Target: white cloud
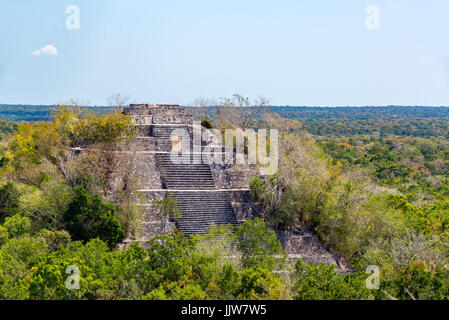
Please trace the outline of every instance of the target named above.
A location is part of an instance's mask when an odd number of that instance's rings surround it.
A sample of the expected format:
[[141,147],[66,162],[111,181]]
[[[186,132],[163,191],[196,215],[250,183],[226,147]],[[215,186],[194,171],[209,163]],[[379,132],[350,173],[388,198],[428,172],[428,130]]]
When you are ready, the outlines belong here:
[[40,49],[32,52],[33,55],[36,56],[46,55],[51,56],[58,56],[58,52],[57,50],[53,45],[49,44],[47,45],[46,45]]

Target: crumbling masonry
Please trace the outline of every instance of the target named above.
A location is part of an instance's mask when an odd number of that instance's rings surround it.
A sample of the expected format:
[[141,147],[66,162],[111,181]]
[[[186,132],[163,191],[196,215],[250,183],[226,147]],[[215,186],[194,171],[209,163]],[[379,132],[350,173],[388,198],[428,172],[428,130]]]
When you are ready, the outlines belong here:
[[[139,104],[126,107],[123,113],[131,115],[138,132],[136,139],[137,149],[135,153],[138,174],[142,182],[141,191],[146,197],[146,212],[143,238],[139,239],[143,244],[153,237],[163,233],[161,221],[157,217],[151,206],[152,200],[159,200],[169,195],[177,199],[182,211],[182,217],[177,222],[171,221],[168,233],[173,230],[175,225],[187,236],[194,234],[204,234],[210,225],[237,224],[248,218],[259,216],[262,212],[260,208],[253,200],[248,186],[250,177],[258,173],[256,165],[239,165],[235,164],[221,165],[214,164],[209,165],[200,160],[198,164],[174,164],[169,157],[172,147],[171,134],[173,130],[182,128],[189,132],[191,144],[193,142],[192,133],[193,117],[187,114],[184,108],[174,105],[157,105]],[[337,257],[328,251],[318,239],[311,230],[298,230],[294,232],[277,233],[285,249],[293,259],[303,258],[313,263],[324,262],[328,264],[336,264],[344,270],[344,263]],[[201,157],[201,153],[191,153],[190,158]]]

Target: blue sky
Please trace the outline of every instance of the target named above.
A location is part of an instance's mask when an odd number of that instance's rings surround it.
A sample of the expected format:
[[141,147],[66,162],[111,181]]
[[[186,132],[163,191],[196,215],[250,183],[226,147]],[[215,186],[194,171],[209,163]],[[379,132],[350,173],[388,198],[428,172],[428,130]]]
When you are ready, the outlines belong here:
[[[106,104],[108,96],[115,93],[128,94],[134,102],[169,103],[188,104],[199,96],[216,97],[231,96],[235,91],[251,97],[262,94],[278,105],[302,105],[325,106],[350,105],[449,105],[449,42],[447,38],[449,27],[449,1],[445,0],[307,0],[254,1],[250,0],[166,0],[162,1],[134,0],[43,0],[37,1],[5,0],[0,3],[0,103],[53,104],[76,98],[98,105]],[[74,4],[80,9],[80,30],[66,29],[66,8]],[[365,10],[369,4],[379,7],[380,30],[370,30],[364,25],[368,16]],[[52,45],[57,51],[57,55],[32,54],[46,45]]]

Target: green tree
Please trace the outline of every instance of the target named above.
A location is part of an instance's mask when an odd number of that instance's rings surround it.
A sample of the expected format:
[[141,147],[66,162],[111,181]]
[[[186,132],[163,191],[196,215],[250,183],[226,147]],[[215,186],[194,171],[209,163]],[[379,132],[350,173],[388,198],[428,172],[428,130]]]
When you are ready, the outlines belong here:
[[9,236],[12,237],[18,237],[23,235],[28,234],[31,232],[31,221],[29,218],[20,216],[21,215],[17,214],[11,217],[7,217],[3,225],[8,231]]
[[418,300],[447,300],[449,295],[449,284],[448,271],[444,268],[434,268],[430,265],[427,265],[423,262],[415,262],[410,265],[405,266],[397,273],[391,277],[382,280],[380,284],[380,289],[377,293],[377,298],[382,299]]
[[182,213],[181,208],[177,203],[177,199],[169,195],[162,200],[153,200],[152,203],[153,208],[157,211],[157,218],[161,220],[162,233],[165,234],[167,233],[167,226],[170,218],[176,221],[182,217]]
[[0,247],[5,243],[6,243],[9,238],[8,230],[3,226],[0,225]]
[[11,181],[7,183],[0,187],[0,222],[3,223],[6,217],[9,217],[17,213],[19,208],[20,202],[20,194],[18,190]]
[[269,270],[257,267],[258,268],[247,268],[242,271],[241,276],[241,282],[237,298],[247,300],[279,300],[288,298],[288,291],[280,276],[273,273]]
[[68,247],[71,241],[70,234],[66,231],[65,230],[59,231],[54,231],[46,229],[41,229],[36,235],[37,238],[42,239],[44,240],[48,247],[50,251],[55,251],[61,247]]
[[74,240],[88,241],[97,237],[106,242],[111,248],[123,241],[126,236],[117,218],[114,214],[117,208],[112,204],[103,202],[99,195],[93,196],[88,193],[83,187],[79,186],[74,188],[74,197],[67,210],[64,215],[64,221],[67,229]]
[[349,274],[338,274],[335,265],[328,265],[322,264],[314,266],[306,263],[299,259],[296,264],[295,269],[296,281],[294,287],[295,295],[295,299],[300,300],[341,300],[366,299],[371,297],[370,291],[366,288],[364,276],[357,273],[353,275]]
[[[92,291],[94,291],[92,287],[99,286],[99,282],[95,282],[94,275],[92,271],[83,260],[77,257],[69,258],[50,255],[42,259],[32,270],[30,277],[29,289],[30,299],[35,300],[73,300],[88,299],[92,297]],[[79,288],[75,289],[71,289],[66,286],[66,281],[71,274],[66,273],[69,266],[74,266],[79,273]]]
[[0,299],[29,299],[29,294],[28,287],[30,278],[29,277],[32,272],[32,269],[41,258],[46,256],[48,252],[47,246],[44,242],[26,235],[21,237],[9,239],[1,248],[0,253],[0,276],[1,280],[0,287]]
[[286,256],[278,239],[274,231],[269,228],[268,223],[259,218],[256,218],[245,221],[242,225],[236,227],[236,231],[238,238],[238,247],[242,254],[242,262],[244,267],[262,267],[270,270],[276,267],[281,267],[285,261]]
[[207,119],[203,119],[202,121],[201,119],[201,126],[207,129],[212,129],[213,127],[213,125],[211,121]]

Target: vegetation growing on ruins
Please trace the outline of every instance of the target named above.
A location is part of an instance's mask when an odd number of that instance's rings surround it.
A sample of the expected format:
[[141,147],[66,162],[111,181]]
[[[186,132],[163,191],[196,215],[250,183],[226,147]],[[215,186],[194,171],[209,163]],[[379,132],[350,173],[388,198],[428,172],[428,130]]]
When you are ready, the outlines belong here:
[[177,199],[172,196],[174,195],[170,194],[161,200],[152,200],[152,207],[156,210],[157,214],[157,218],[160,219],[163,233],[167,233],[167,225],[170,220],[176,221],[182,217],[182,207],[177,204]]
[[[446,144],[446,140],[418,138],[400,138],[392,136],[387,139],[368,137],[340,138],[312,137],[306,134],[296,135],[290,133],[289,119],[284,125],[280,123],[279,128],[286,128],[280,138],[282,154],[278,173],[269,179],[253,178],[250,185],[255,196],[265,209],[265,215],[275,228],[293,228],[300,222],[310,224],[330,248],[348,260],[357,272],[362,272],[370,265],[379,266],[381,276],[380,289],[372,292],[376,298],[425,299],[448,297],[447,220],[449,216],[447,196]],[[327,272],[323,265],[319,272]],[[283,121],[276,117],[276,122]],[[265,121],[270,122],[269,116]]]
[[[449,225],[449,158],[447,137],[439,125],[428,126],[416,109],[414,117],[387,120],[423,123],[422,129],[411,126],[398,135],[397,128],[371,134],[377,120],[367,109],[362,130],[355,132],[353,121],[336,120],[332,109],[314,122],[300,121],[275,114],[245,110],[252,102],[241,95],[221,100],[220,109],[202,109],[201,119],[205,125],[221,129],[243,125],[247,127],[276,128],[280,129],[280,156],[278,173],[270,177],[253,177],[250,184],[253,195],[264,209],[263,217],[249,220],[233,229],[225,226],[212,227],[206,235],[186,238],[177,229],[173,234],[160,236],[149,241],[147,248],[135,243],[123,249],[119,245],[126,235],[139,239],[141,210],[133,196],[140,184],[134,171],[133,155],[118,157],[116,151],[128,150],[135,134],[130,117],[114,111],[100,115],[80,108],[72,103],[60,106],[52,113],[51,121],[19,124],[1,123],[0,170],[0,299],[449,299],[448,247]],[[292,231],[299,226],[312,227],[328,248],[346,259],[355,271],[345,274],[339,273],[335,266],[309,264],[300,260],[291,266],[274,231]],[[174,198],[154,202],[165,229],[168,220],[180,218],[180,211]],[[80,272],[80,290],[70,290],[66,288],[67,266],[77,265]],[[366,267],[375,265],[380,268],[380,289],[368,289]],[[261,110],[268,106],[266,99],[260,98],[257,103]],[[379,118],[392,118],[386,110]]]

